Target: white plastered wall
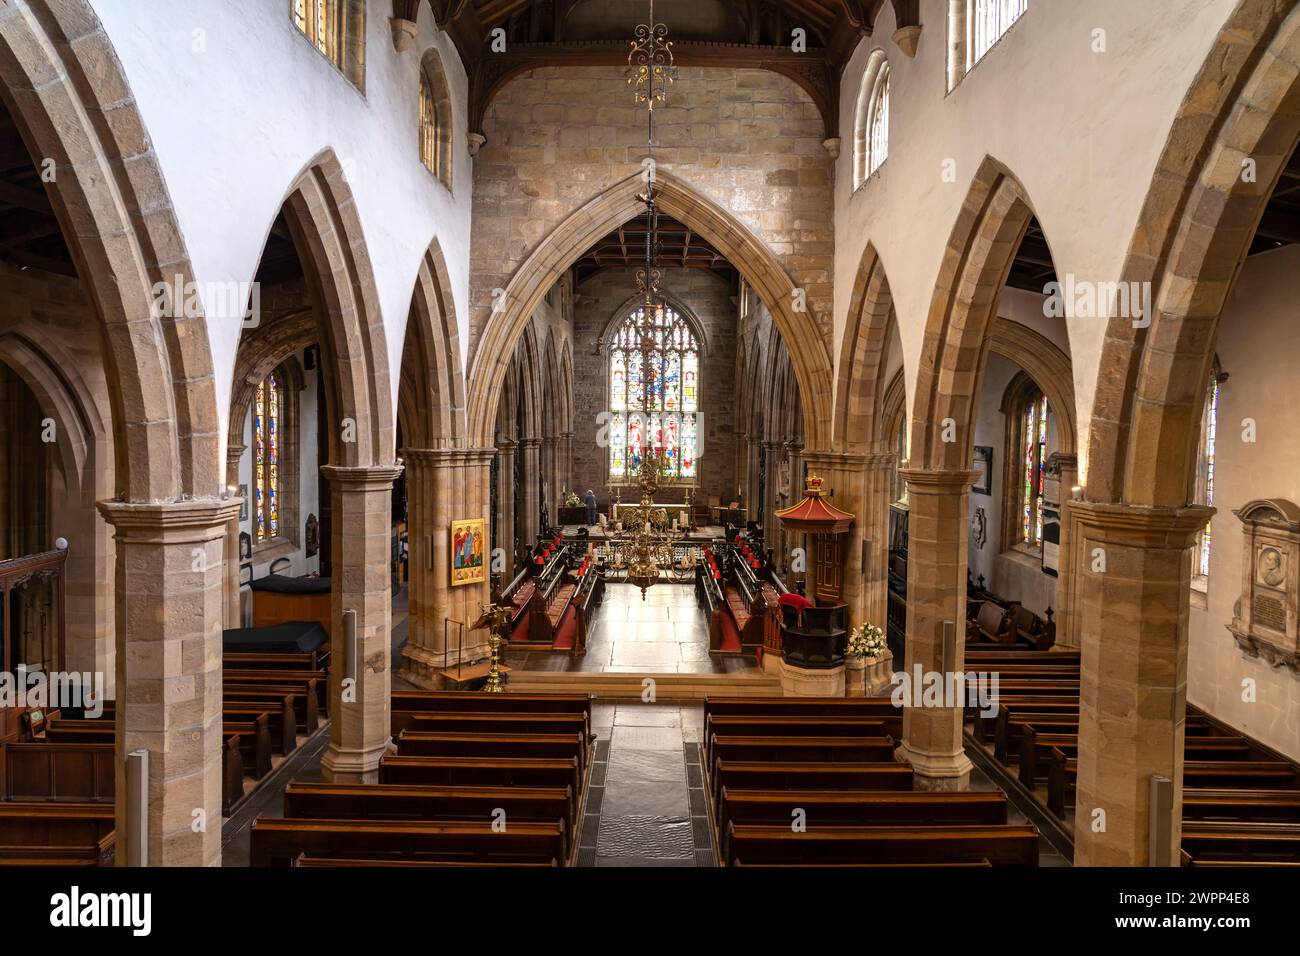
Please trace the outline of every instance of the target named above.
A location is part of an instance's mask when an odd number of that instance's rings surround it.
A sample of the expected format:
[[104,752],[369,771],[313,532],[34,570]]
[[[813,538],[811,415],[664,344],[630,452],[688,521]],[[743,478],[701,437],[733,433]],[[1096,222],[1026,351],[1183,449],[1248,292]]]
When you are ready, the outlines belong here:
[[[1177,110],[1234,4],[1233,0],[1030,0],[1028,11],[950,93],[946,88],[947,0],[921,0],[922,32],[916,58],[908,58],[890,39],[896,28],[891,4],[883,5],[872,37],[864,39],[849,62],[840,87],[840,134],[843,145],[836,167],[835,354],[838,361],[850,296],[866,243],[873,242],[885,266],[898,315],[911,409],[927,314],[944,251],[975,172],[987,155],[1009,168],[1025,186],[1051,248],[1058,275],[1094,282],[1117,281],[1151,180]],[[886,51],[891,67],[890,158],[857,192],[852,191],[854,110],[868,56],[878,46]],[[1070,318],[1068,331],[1078,409],[1081,470],[1086,468],[1087,433],[1106,321],[1095,318]],[[1094,30],[1105,30],[1106,53],[1093,52]],[[944,163],[955,162],[955,182],[944,182]]]
[[[289,0],[193,0],[161,6],[157,0],[92,0],[126,73],[159,160],[198,283],[252,282],[271,225],[293,181],[321,151],[332,149],[343,165],[356,202],[379,296],[395,403],[404,332],[421,258],[436,237],[446,258],[463,351],[467,342],[468,262],[472,161],[467,151],[467,78],[452,41],[435,27],[427,5],[421,12],[418,37],[412,48],[397,54],[390,35],[391,1],[371,0],[367,4],[364,96],[312,46],[290,21]],[[420,162],[418,150],[419,62],[430,46],[440,53],[453,103],[453,191],[449,193]],[[241,330],[238,316],[207,321],[215,375],[223,458],[235,355]]]

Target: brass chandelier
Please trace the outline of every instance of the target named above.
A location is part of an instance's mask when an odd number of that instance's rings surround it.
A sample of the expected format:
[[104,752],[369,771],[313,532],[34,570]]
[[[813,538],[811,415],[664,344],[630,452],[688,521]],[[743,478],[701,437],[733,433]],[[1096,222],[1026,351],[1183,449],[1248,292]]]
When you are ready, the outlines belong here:
[[[655,22],[653,0],[650,0],[648,23],[637,25],[628,60],[628,84],[633,87],[636,104],[645,104],[647,111],[646,191],[638,198],[646,205],[647,225],[644,266],[637,271],[636,282],[642,305],[637,322],[638,345],[643,355],[650,355],[662,345],[661,323],[665,304],[660,289],[658,218],[655,195],[654,114],[655,105],[665,102],[668,88],[675,78],[672,49],[666,24]],[[687,558],[675,562],[675,546],[685,533],[670,527],[666,509],[654,507],[654,497],[669,475],[671,456],[658,433],[651,428],[653,399],[658,387],[657,377],[663,372],[647,360],[642,373],[641,390],[642,406],[647,426],[636,475],[640,490],[640,500],[633,519],[625,529],[612,534],[616,552],[615,570],[625,570],[624,580],[641,588],[643,600],[647,589],[657,583],[665,571],[683,576],[692,572],[694,563]]]

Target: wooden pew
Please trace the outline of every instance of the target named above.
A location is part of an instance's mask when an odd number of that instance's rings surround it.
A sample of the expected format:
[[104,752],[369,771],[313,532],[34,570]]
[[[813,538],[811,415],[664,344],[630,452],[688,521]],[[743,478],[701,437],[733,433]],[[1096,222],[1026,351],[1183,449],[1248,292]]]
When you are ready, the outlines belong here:
[[233,811],[236,805],[244,796],[243,785],[244,769],[239,736],[233,734],[223,738],[222,759],[222,813],[228,817]]
[[842,736],[757,736],[749,737],[714,735],[709,738],[709,751],[711,761],[730,760],[741,762],[785,762],[854,763],[888,762],[893,759],[894,741],[887,736],[850,737]]
[[590,722],[591,696],[587,694],[486,694],[478,692],[415,690],[394,690],[391,696],[392,710],[447,713],[454,712],[504,713],[509,712],[538,713],[583,713]]
[[330,653],[328,649],[323,648],[314,652],[293,653],[227,652],[223,654],[223,667],[225,671],[240,670],[294,670],[323,671],[327,670]]
[[292,708],[296,717],[299,732],[309,736],[319,727],[320,708],[320,691],[314,678],[303,685],[279,684],[248,685],[237,682],[238,674],[227,674],[223,690],[223,699],[232,702],[275,702],[277,709],[283,697],[290,696]]
[[498,714],[453,712],[445,713],[393,710],[391,715],[392,733],[399,734],[408,730],[421,732],[492,733],[577,733],[585,738],[588,725],[586,715],[580,714],[515,712]]
[[1182,828],[1182,848],[1191,856],[1194,863],[1214,859],[1230,859],[1249,864],[1257,860],[1300,864],[1300,823],[1260,821],[1184,821]]
[[954,793],[873,791],[735,791],[723,787],[718,807],[717,824],[720,842],[720,859],[731,858],[726,843],[728,823],[789,825],[796,810],[802,811],[809,825],[955,824],[996,826],[1007,824],[1007,800],[1001,792],[958,792]]
[[797,762],[747,762],[719,759],[710,769],[712,790],[716,804],[724,787],[736,790],[910,790],[913,782],[912,771],[909,766],[897,763],[824,764]]
[[[223,720],[222,734],[228,746],[232,740],[240,755],[241,777],[243,772],[250,772],[255,779],[261,779],[271,772],[274,745],[268,716],[264,713],[255,715],[250,720],[242,721],[227,718]],[[242,778],[238,796],[242,796]],[[231,797],[235,793],[231,784]],[[228,771],[233,778],[233,769]]]
[[411,757],[397,756],[383,758],[379,768],[379,782],[387,784],[413,784],[447,786],[502,786],[570,788],[576,793],[581,793],[581,782],[577,758],[554,758],[487,757],[479,758],[451,757]]
[[777,825],[728,823],[727,842],[731,854],[753,864],[780,862],[805,862],[823,865],[834,863],[856,863],[941,862],[986,860],[993,866],[1038,866],[1038,835],[1032,826],[928,826],[884,825],[809,826],[805,832],[794,831],[788,823]]
[[303,854],[292,865],[296,867],[306,867],[319,868],[324,867],[345,868],[368,867],[459,867],[477,868],[481,867],[542,868],[560,866],[554,858],[547,862],[515,862],[503,863],[486,861],[383,858],[372,859],[356,858],[336,858],[314,857]]
[[75,745],[40,742],[0,744],[4,765],[4,800],[28,800],[113,801],[115,781],[114,746],[110,744]]
[[302,853],[312,857],[340,856],[353,858],[418,857],[447,861],[544,862],[564,858],[565,828],[562,820],[551,822],[516,821],[503,829],[495,829],[491,818],[478,821],[272,819],[260,816],[252,825],[250,836],[250,866],[290,866]]
[[115,808],[112,803],[85,801],[0,801],[0,844],[8,846],[94,846],[115,829]]
[[506,757],[577,758],[580,773],[586,764],[587,744],[581,733],[534,734],[478,733],[403,731],[396,739],[399,756],[459,757]]
[[394,785],[356,785],[291,782],[284,793],[284,816],[295,819],[396,819],[464,821],[492,819],[502,810],[508,825],[514,821],[546,822],[560,820],[565,821],[566,853],[571,849],[569,841],[576,832],[576,798],[571,788],[475,787],[445,787]]
[[114,865],[115,847],[115,831],[109,833],[96,843],[36,846],[30,845],[0,845],[0,867],[93,867]]
[[763,717],[762,716],[710,717],[705,737],[705,766],[713,762],[712,740],[716,735],[747,737],[777,736],[782,737],[817,736],[846,736],[901,737],[901,717],[887,721],[874,718]]
[[[1018,772],[1020,781],[1030,790],[1036,788],[1040,772],[1050,767],[1053,758],[1051,751],[1055,750],[1069,757],[1077,757],[1078,743],[1078,725],[1057,725],[1068,727],[1068,731],[1061,733],[1048,732],[1050,725],[1035,724],[1024,726],[1019,745]],[[1253,754],[1248,742],[1239,737],[1205,737],[1190,735],[1185,738],[1184,761],[1245,761]],[[1040,727],[1045,728],[1043,733],[1038,732]]]
[[277,702],[246,702],[223,700],[223,721],[229,724],[255,722],[260,715],[267,718],[272,740],[273,752],[288,756],[297,748],[296,734],[298,723],[291,696],[286,695]]
[[1300,821],[1300,790],[1264,790],[1185,788],[1183,792],[1183,820],[1270,820],[1279,822]]
[[328,716],[329,700],[329,686],[327,672],[319,670],[286,670],[248,669],[238,671],[237,680],[232,679],[231,683],[245,688],[270,689],[283,685],[293,688],[308,688],[314,686],[317,692],[319,713]]

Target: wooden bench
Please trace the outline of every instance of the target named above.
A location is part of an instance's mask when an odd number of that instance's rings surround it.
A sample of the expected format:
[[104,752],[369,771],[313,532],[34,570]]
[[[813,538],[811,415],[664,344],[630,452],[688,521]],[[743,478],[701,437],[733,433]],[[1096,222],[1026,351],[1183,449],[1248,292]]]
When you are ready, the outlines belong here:
[[852,763],[888,762],[892,760],[895,747],[894,741],[888,736],[847,737],[843,736],[725,736],[714,734],[708,740],[709,761],[730,760],[742,762],[787,762]]
[[[265,777],[272,769],[274,747],[269,718],[264,712],[245,721],[224,719],[222,729],[223,739],[228,746],[232,740],[241,757],[241,774],[248,771],[256,780]],[[242,796],[242,778],[240,784],[240,796]]]
[[448,861],[543,863],[564,858],[565,826],[562,820],[551,822],[516,821],[504,828],[495,828],[492,819],[475,821],[276,819],[260,817],[252,824],[250,836],[250,866],[288,866],[301,856],[381,859],[385,857],[420,858]]
[[399,756],[459,757],[525,757],[577,759],[580,773],[586,764],[587,743],[581,733],[534,734],[478,733],[403,731],[396,739]]
[[295,670],[322,671],[327,670],[330,653],[328,649],[297,653],[227,652],[223,654],[223,669],[227,671],[240,670]]
[[0,845],[0,867],[92,867],[113,865],[115,856],[115,832],[111,832],[98,841],[82,844],[66,844],[41,846],[27,845]]
[[1184,821],[1182,828],[1182,848],[1191,856],[1194,863],[1209,859],[1230,858],[1249,863],[1259,860],[1300,864],[1300,823],[1290,822],[1248,821],[1225,822],[1217,821]]
[[296,867],[309,867],[313,868],[328,867],[344,868],[367,867],[465,867],[473,868],[509,866],[513,868],[536,868],[555,867],[560,864],[553,858],[547,862],[533,862],[515,861],[505,864],[491,861],[379,858],[375,859],[314,857],[303,854],[292,865]]
[[910,790],[914,781],[910,766],[897,763],[827,764],[795,762],[748,762],[720,759],[710,768],[712,790],[716,803],[720,798],[722,788],[743,790]]
[[85,801],[0,801],[0,844],[13,847],[22,846],[45,846],[96,845],[113,831],[115,826],[115,808],[112,803]]
[[727,859],[730,855],[725,841],[728,823],[790,825],[796,811],[801,811],[808,825],[956,824],[1005,825],[1007,821],[1007,800],[1001,792],[940,792],[731,790],[724,787],[718,805],[717,824],[720,841],[720,858]]
[[247,685],[235,682],[236,674],[229,674],[223,687],[223,700],[231,702],[271,702],[278,706],[285,696],[291,698],[291,706],[296,718],[299,732],[308,735],[315,732],[319,725],[320,709],[319,703],[320,691],[315,678],[302,685],[281,684]]
[[38,742],[0,744],[0,756],[4,764],[4,800],[30,800],[113,801],[115,784],[114,744],[60,744]]
[[576,733],[587,739],[588,720],[585,714],[547,713],[444,713],[398,710],[392,710],[391,715],[392,734],[399,734],[406,731],[476,733],[492,732],[509,733]]
[[[1037,786],[1039,773],[1047,767],[1049,774],[1054,750],[1068,757],[1077,757],[1078,745],[1077,725],[1065,733],[1046,732],[1050,725],[1034,724],[1024,726],[1019,744],[1018,773],[1020,781],[1031,791]],[[1246,761],[1253,753],[1247,741],[1238,737],[1210,737],[1186,736],[1184,746],[1184,761]],[[1045,732],[1038,733],[1041,726]]]
[[740,716],[710,717],[707,722],[705,736],[705,765],[712,764],[712,740],[715,735],[742,737],[770,736],[785,737],[817,736],[830,737],[848,736],[895,737],[901,736],[901,715],[888,721],[875,718],[855,718],[779,717],[772,718]]
[[474,787],[437,787],[398,785],[347,785],[292,782],[286,788],[284,798],[284,817],[296,819],[396,819],[462,821],[495,820],[501,813],[507,827],[516,821],[544,822],[561,821],[565,823],[565,852],[569,853],[571,837],[576,833],[576,810],[574,794],[570,788]]
[[939,863],[986,860],[993,866],[1038,866],[1038,835],[1032,826],[916,826],[900,825],[810,826],[803,832],[793,830],[789,824],[776,825],[728,823],[727,844],[732,855],[754,864],[805,862],[821,865],[840,863],[887,863],[912,862]]
[[327,672],[319,670],[280,670],[248,669],[238,671],[237,680],[232,679],[231,683],[242,688],[255,689],[277,689],[281,684],[293,689],[306,689],[312,687],[316,688],[319,713],[328,716],[329,708],[329,684]]
[[1239,820],[1243,819],[1270,820],[1281,822],[1300,821],[1300,790],[1256,790],[1185,788],[1183,792],[1183,820]]
[[384,757],[379,766],[379,782],[387,784],[414,784],[448,786],[486,786],[571,788],[576,794],[582,792],[577,757],[564,759],[507,757],[477,758],[453,757]]
[[278,703],[258,702],[223,701],[223,723],[228,724],[256,722],[258,717],[265,716],[270,730],[273,753],[287,756],[297,748],[296,732],[298,724],[291,696],[285,695]]

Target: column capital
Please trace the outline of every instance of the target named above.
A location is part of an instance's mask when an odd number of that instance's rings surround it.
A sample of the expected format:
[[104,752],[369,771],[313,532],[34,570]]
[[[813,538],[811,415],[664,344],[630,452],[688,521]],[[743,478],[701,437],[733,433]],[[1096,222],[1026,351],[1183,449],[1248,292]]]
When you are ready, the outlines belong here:
[[503,453],[512,453],[518,445],[517,441],[511,438],[502,438],[496,441],[496,451]]
[[954,470],[954,471],[906,468],[900,470],[900,474],[907,482],[909,494],[930,494],[934,495],[955,493],[968,490],[979,473],[972,470]]
[[391,488],[392,484],[404,469],[399,465],[358,466],[347,466],[327,465],[320,467],[323,476],[340,488],[351,491],[379,491]]
[[[498,451],[500,446],[477,448],[457,448],[453,447],[428,449],[414,448],[403,448],[400,453],[403,460],[407,465],[478,465],[489,464],[492,458]],[[502,439],[502,442],[513,441],[509,439]]]
[[225,535],[227,523],[239,515],[242,498],[224,498],[196,499],[172,502],[137,503],[110,500],[97,502],[97,507],[106,522],[113,526],[116,538],[138,542],[175,543],[208,541]]
[[540,447],[543,439],[536,437],[521,437],[517,439],[517,446],[526,449],[532,449]]
[[1070,514],[1089,538],[1113,544],[1149,550],[1183,550],[1192,546],[1196,536],[1217,511],[1212,507],[1193,505],[1181,507],[1155,507],[1085,501],[1070,501]]

